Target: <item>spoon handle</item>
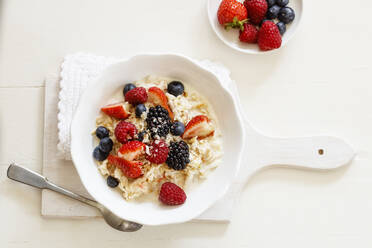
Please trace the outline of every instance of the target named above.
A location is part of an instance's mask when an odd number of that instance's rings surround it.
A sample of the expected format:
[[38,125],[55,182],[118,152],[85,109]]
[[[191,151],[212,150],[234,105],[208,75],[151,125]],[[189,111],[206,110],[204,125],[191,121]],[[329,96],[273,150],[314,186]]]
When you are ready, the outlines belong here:
[[67,190],[50,182],[47,178],[33,171],[13,163],[9,167],[7,171],[7,176],[11,179],[31,186],[42,189],[48,189],[62,194],[71,198],[75,199],[84,203],[100,209],[100,204],[94,201],[82,196]]

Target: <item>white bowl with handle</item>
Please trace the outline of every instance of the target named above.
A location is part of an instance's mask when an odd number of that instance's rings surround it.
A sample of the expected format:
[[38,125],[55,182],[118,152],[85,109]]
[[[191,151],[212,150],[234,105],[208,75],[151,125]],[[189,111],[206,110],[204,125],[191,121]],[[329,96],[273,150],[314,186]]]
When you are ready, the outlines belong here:
[[290,0],[288,6],[292,8],[295,12],[295,18],[293,22],[286,25],[287,29],[282,38],[282,44],[280,48],[268,51],[261,51],[257,44],[252,44],[244,43],[239,41],[239,32],[236,28],[228,31],[218,22],[217,16],[217,12],[220,4],[222,0],[207,0],[207,8],[208,18],[211,26],[213,30],[221,41],[233,49],[243,53],[250,54],[265,54],[277,51],[286,45],[293,37],[297,31],[300,25],[303,16],[304,4],[304,0]]
[[[115,64],[106,69],[98,80],[87,88],[81,98],[73,119],[71,130],[71,148],[72,158],[79,175],[85,187],[91,196],[121,218],[147,225],[160,225],[185,222],[195,218],[210,207],[227,192],[234,180],[246,181],[256,170],[270,165],[289,165],[320,169],[333,169],[348,163],[352,158],[354,154],[353,150],[341,140],[333,137],[316,137],[287,139],[271,138],[262,135],[250,126],[243,116],[239,101],[232,92],[236,91],[235,85],[223,83],[211,72],[205,69],[196,62],[184,56],[172,54],[152,54],[148,55],[138,55]],[[105,179],[101,175],[93,158],[94,140],[91,133],[95,128],[95,121],[100,109],[116,91],[122,88],[124,83],[134,81],[142,78],[147,75],[155,75],[175,78],[191,85],[209,100],[215,110],[222,131],[224,152],[222,163],[209,175],[207,179],[187,193],[187,201],[183,205],[175,207],[165,206],[156,201],[148,202],[125,201],[117,191],[107,187]]]

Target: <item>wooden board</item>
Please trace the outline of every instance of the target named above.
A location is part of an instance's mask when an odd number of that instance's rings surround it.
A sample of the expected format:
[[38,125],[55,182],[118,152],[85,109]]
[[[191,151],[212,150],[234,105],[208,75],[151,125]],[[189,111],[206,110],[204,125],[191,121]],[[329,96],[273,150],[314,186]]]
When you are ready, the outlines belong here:
[[[263,168],[270,166],[280,166],[284,165],[310,169],[324,170],[335,169],[349,163],[354,156],[354,152],[348,144],[338,138],[325,136],[317,136],[302,138],[274,138],[265,136],[251,127],[247,120],[245,121],[248,139],[245,149],[256,156],[249,156],[245,158],[236,181],[232,186],[226,196],[196,219],[199,221],[208,221],[227,222],[231,219],[234,204],[242,187],[254,173]],[[58,157],[57,144],[58,139],[57,132],[57,111],[58,95],[59,89],[57,76],[46,79],[45,90],[44,150],[43,163],[43,174],[52,181],[61,186],[83,195],[89,197],[80,180],[71,161],[67,161]],[[50,217],[69,217],[73,218],[90,217],[96,217],[100,216],[97,211],[80,203],[66,198],[55,193],[44,190],[42,193],[42,215]],[[238,94],[236,87],[232,84],[230,89],[234,95]],[[322,153],[318,153],[321,149]]]

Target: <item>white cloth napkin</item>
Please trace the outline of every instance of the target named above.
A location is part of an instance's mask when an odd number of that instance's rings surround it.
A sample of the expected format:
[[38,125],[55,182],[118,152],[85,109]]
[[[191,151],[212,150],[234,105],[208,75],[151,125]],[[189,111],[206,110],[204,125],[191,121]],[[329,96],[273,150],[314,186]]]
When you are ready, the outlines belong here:
[[[59,140],[58,145],[59,157],[67,160],[71,160],[70,149],[71,140],[70,133],[70,127],[74,112],[78,104],[81,95],[88,85],[94,81],[102,72],[107,66],[124,59],[110,57],[106,57],[83,53],[76,53],[65,57],[62,65],[59,97],[58,110],[58,136]],[[217,76],[221,82],[227,85],[235,83],[230,79],[230,71],[221,64],[212,62],[208,60],[201,61],[194,61]]]

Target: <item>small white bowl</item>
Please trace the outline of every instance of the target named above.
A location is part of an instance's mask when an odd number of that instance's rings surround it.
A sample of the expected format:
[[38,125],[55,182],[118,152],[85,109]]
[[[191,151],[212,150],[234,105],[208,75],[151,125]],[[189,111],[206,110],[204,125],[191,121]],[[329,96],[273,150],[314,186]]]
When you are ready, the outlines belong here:
[[[269,51],[260,51],[260,50],[257,44],[250,44],[244,43],[239,41],[239,30],[225,30],[224,27],[219,24],[217,17],[217,12],[220,4],[222,0],[208,0],[207,3],[208,18],[212,28],[217,35],[225,44],[234,49],[241,52],[249,54],[262,54],[278,50],[278,49],[273,50]],[[292,8],[295,12],[296,17],[292,23],[287,25],[287,30],[282,38],[282,43],[281,47],[284,47],[294,35],[298,28],[302,18],[303,14],[303,7],[304,5],[303,0],[290,0],[288,6]]]

